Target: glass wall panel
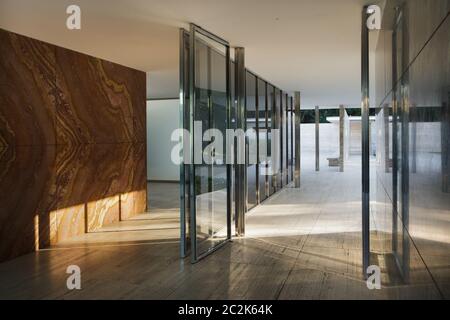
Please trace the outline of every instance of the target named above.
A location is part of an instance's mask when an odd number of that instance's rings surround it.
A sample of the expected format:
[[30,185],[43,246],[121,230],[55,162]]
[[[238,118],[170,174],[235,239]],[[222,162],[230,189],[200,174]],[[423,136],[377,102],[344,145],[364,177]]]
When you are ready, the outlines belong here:
[[292,173],[293,165],[292,159],[293,151],[293,137],[292,106],[292,101],[293,103],[292,97],[288,97],[287,121],[288,133],[287,149],[288,167],[288,180],[290,183],[293,179],[293,171]]
[[395,32],[396,62],[395,68],[398,74],[402,75],[395,89],[396,107],[394,111],[394,122],[396,123],[394,133],[396,140],[396,163],[394,173],[397,179],[396,203],[394,205],[394,220],[396,218],[395,228],[393,241],[395,249],[394,254],[395,254],[402,273],[406,279],[409,275],[410,246],[409,237],[406,231],[409,227],[409,147],[410,106],[409,99],[409,80],[407,67],[409,51],[405,27],[406,27],[405,15],[401,12]]
[[253,208],[257,203],[257,137],[256,106],[256,77],[248,71],[246,73],[246,130],[247,136],[246,153],[247,164],[246,168],[247,172],[247,210]]
[[[229,239],[235,225],[236,201],[236,185],[235,166],[227,166],[226,129],[237,129],[238,121],[235,81],[236,73],[236,64],[229,59],[229,47],[225,42],[201,29],[193,26],[184,43],[180,40],[181,47],[185,48],[184,57],[181,63],[184,75],[181,81],[184,99],[182,116],[185,128],[190,130],[192,134],[183,139],[194,138],[189,147],[194,163],[183,166],[182,178],[184,219],[189,214],[189,218],[182,222],[183,253],[189,249],[186,240],[191,236],[192,257],[194,262],[211,252],[220,244]],[[245,120],[243,124],[246,135],[245,196],[245,210],[249,210],[281,188],[289,181],[289,170],[291,153],[290,148],[292,129],[289,124],[290,100],[288,95],[246,70],[245,79]],[[192,45],[189,40],[195,38]],[[186,83],[191,85],[188,91]],[[190,226],[191,233],[186,234]],[[193,76],[188,75],[193,70]]]
[[[277,142],[273,144],[274,147],[272,151],[273,152],[272,156],[274,164],[273,168],[274,170],[275,183],[275,187],[277,191],[282,188],[282,172],[281,174],[282,166],[282,130],[281,125],[282,121],[281,100],[282,98],[280,89],[275,88],[275,103],[274,124],[274,128],[278,131],[275,131]],[[273,139],[276,137],[273,135]]]
[[[190,138],[188,132],[190,132],[190,115],[189,92],[189,34],[183,30],[180,35],[180,87],[180,97],[184,100],[179,102],[182,107],[182,118],[183,128],[187,130],[183,134],[183,153],[189,154],[188,145]],[[180,218],[181,256],[185,257],[189,254],[191,245],[190,232],[190,198],[190,176],[189,164],[185,164],[184,161],[180,167],[180,193],[182,197],[180,205]]]
[[259,154],[259,197],[260,201],[266,200],[267,196],[266,186],[267,182],[267,138],[268,133],[267,126],[267,118],[266,120],[267,113],[266,106],[267,108],[266,99],[266,82],[258,78],[258,122]]
[[383,15],[391,18],[383,23],[387,28],[380,31],[375,57],[376,61],[377,148],[376,203],[374,212],[377,238],[383,237],[383,251],[395,258],[395,265],[402,280],[410,285],[419,285],[426,289],[421,292],[424,298],[449,298],[450,248],[450,220],[449,172],[449,134],[450,64],[449,51],[450,29],[449,3],[445,0],[436,0],[431,7],[424,1],[406,1],[398,8],[387,6]]
[[295,127],[296,119],[295,108],[294,99],[292,99],[292,114],[291,112],[292,120],[292,176],[293,174],[292,179],[295,180],[295,170],[296,156],[295,147],[296,149],[296,144],[297,142],[295,137],[296,137]]
[[274,106],[275,102],[274,89],[273,85],[267,84],[267,123],[266,123],[268,131],[267,150],[267,160],[268,158],[267,167],[267,176],[268,184],[269,196],[275,192],[275,185],[274,166],[272,156],[272,130],[274,127]]
[[289,153],[288,152],[289,147],[288,138],[288,123],[287,119],[288,119],[287,113],[288,109],[288,97],[287,93],[284,93],[283,96],[282,120],[283,136],[283,147],[282,151],[283,159],[283,178],[282,176],[284,186],[287,185],[288,181],[288,162],[289,164],[288,157]]
[[227,239],[227,229],[228,207],[227,196],[228,188],[226,160],[225,156],[226,148],[224,141],[220,136],[225,137],[228,123],[227,116],[227,62],[225,56],[225,48],[218,45],[200,34],[195,33],[195,71],[194,132],[194,156],[195,160],[194,169],[195,202],[196,238],[196,259],[209,252],[221,242]]
[[[403,135],[408,137],[402,141],[408,145],[402,156],[408,160],[407,169],[403,174],[408,175],[406,181],[408,194],[403,197],[403,215],[402,219],[405,230],[405,238],[409,234],[412,239],[411,243],[404,241],[404,255],[411,255],[402,261],[409,264],[410,279],[414,279],[416,267],[414,263],[416,257],[413,253],[415,245],[426,266],[440,289],[444,294],[446,299],[450,298],[450,222],[449,158],[449,146],[450,138],[449,134],[450,76],[450,15],[447,15],[424,49],[419,54],[403,77],[404,86],[402,94],[405,119],[402,126],[409,126],[403,129]],[[409,37],[409,53],[415,53],[414,47],[419,45],[418,40],[419,34],[410,24]],[[424,2],[412,3],[409,12],[421,12],[427,8]],[[427,25],[429,17],[417,16],[412,19],[415,25]],[[432,5],[443,8],[445,1],[434,1]],[[433,23],[439,26],[439,19],[433,19]],[[410,61],[415,58],[409,55]],[[448,2],[447,13],[450,8]]]
[[[230,60],[230,96],[231,100],[230,109],[230,129],[237,129],[237,103],[235,89],[235,62]],[[230,209],[231,213],[231,234],[234,235],[236,228],[236,212],[235,189],[235,165],[230,165],[231,174],[230,178],[231,182],[231,192],[230,196],[231,200],[231,207]]]

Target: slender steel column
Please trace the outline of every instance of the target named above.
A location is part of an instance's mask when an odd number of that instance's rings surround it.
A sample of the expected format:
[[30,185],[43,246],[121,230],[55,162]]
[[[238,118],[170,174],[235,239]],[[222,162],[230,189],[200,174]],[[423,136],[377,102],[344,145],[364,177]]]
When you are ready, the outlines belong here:
[[404,281],[409,281],[410,250],[409,236],[407,230],[409,230],[409,176],[410,172],[409,149],[410,143],[409,134],[410,130],[409,125],[410,112],[409,97],[409,80],[408,71],[402,76],[401,101],[401,154],[402,158],[401,179],[401,207],[403,228],[402,233],[402,273]]
[[260,191],[260,157],[259,124],[259,116],[260,118],[259,109],[259,94],[258,77],[255,77],[255,115],[256,135],[257,139],[256,140],[257,144],[256,151],[256,155],[257,159],[256,164],[256,204],[259,204],[261,200]]
[[447,98],[443,103],[442,107],[441,138],[442,151],[441,155],[442,159],[442,192],[446,193],[450,193],[449,183],[450,169],[450,87],[445,89],[448,91],[445,94]]
[[340,172],[344,172],[344,142],[344,129],[345,113],[345,109],[343,105],[340,105],[339,114],[339,170]]
[[301,105],[301,93],[297,91],[295,94],[295,105],[294,109],[295,119],[295,178],[294,176],[295,182],[295,187],[300,189],[301,179],[301,167],[300,169],[301,161],[301,133],[300,129],[301,121],[301,113],[300,109]]
[[294,134],[295,130],[294,123],[294,111],[295,113],[294,106],[294,99],[291,95],[290,100],[290,111],[291,115],[290,122],[290,148],[291,152],[290,157],[290,182],[294,181],[294,171],[295,167],[294,158],[295,151],[294,146]]
[[[185,154],[189,154],[189,150],[186,150],[186,145],[189,149],[189,145],[184,141],[190,137],[181,136],[180,139],[183,144],[182,158],[180,166],[180,239],[180,253],[182,258],[186,257],[188,253],[188,232],[187,227],[189,215],[185,214],[190,210],[186,206],[185,165]],[[185,105],[186,93],[185,73],[186,65],[186,58],[185,54],[186,48],[185,32],[184,29],[180,29],[179,34],[180,64],[179,68],[180,72],[179,76],[180,82],[179,92],[180,100],[180,111],[179,116],[180,118],[179,123],[181,128],[189,128],[188,124],[185,118],[185,109],[190,107]]]
[[[235,49],[235,63],[236,69],[235,73],[236,81],[237,118],[237,129],[245,129],[245,99],[246,95],[245,86],[246,75],[245,66],[245,48],[239,47]],[[245,233],[245,215],[246,199],[245,195],[246,187],[245,183],[246,165],[237,163],[235,165],[235,191],[236,213],[236,236],[243,236]],[[235,147],[239,147],[237,143]]]
[[269,150],[267,150],[268,146],[269,136],[270,132],[269,123],[269,103],[268,86],[269,86],[267,82],[265,80],[264,84],[265,88],[265,123],[266,133],[265,131],[266,138],[265,136],[266,142],[266,162],[264,165],[265,188],[266,199],[270,196],[269,180],[270,178],[267,173],[269,168],[267,163],[268,157],[267,157]]
[[417,173],[417,122],[418,120],[416,116],[416,112],[414,111],[418,110],[412,106],[412,108],[410,108],[410,117],[411,121],[410,123],[411,143],[411,173]]
[[385,172],[388,173],[392,170],[389,169],[391,168],[390,149],[389,130],[390,121],[389,118],[389,104],[385,103],[383,106],[383,110],[384,136],[384,149],[385,159],[384,164],[385,168]]
[[191,24],[190,27],[189,50],[189,123],[191,130],[190,138],[191,154],[191,160],[189,165],[190,185],[189,189],[190,195],[190,227],[191,249],[191,262],[194,263],[197,261],[196,228],[197,224],[196,219],[196,205],[195,182],[195,167],[194,163],[195,147],[194,143],[195,141],[194,133],[195,109],[196,96],[195,83],[195,47],[196,43],[195,38],[195,25]]
[[409,229],[409,186],[410,164],[410,95],[409,88],[410,84],[409,77],[409,63],[410,59],[409,50],[409,23],[407,17],[409,17],[409,8],[408,3],[405,3],[402,8],[402,59],[402,71],[407,71],[402,73],[400,96],[401,101],[401,155],[402,159],[401,178],[402,195],[401,202],[401,207],[403,228],[402,233],[403,237],[402,244],[402,267],[403,279],[405,282],[409,282],[410,266],[410,244],[408,231]]
[[280,92],[280,100],[279,117],[278,121],[279,125],[280,135],[280,143],[279,154],[280,160],[279,162],[280,166],[279,170],[280,184],[279,186],[281,190],[283,187],[283,182],[284,178],[283,176],[285,171],[284,158],[283,152],[285,147],[284,144],[285,144],[284,137],[284,114],[283,109],[284,103],[283,95],[284,97],[284,93],[281,89]]
[[289,123],[288,119],[289,119],[288,115],[289,111],[289,97],[287,93],[285,95],[285,105],[284,120],[285,130],[284,128],[285,134],[285,143],[284,141],[285,149],[284,153],[285,155],[285,176],[284,174],[285,181],[285,185],[289,184]]
[[[397,133],[398,129],[398,110],[397,87],[398,72],[397,69],[397,29],[395,26],[392,36],[392,77],[393,81],[392,100],[392,149],[392,204],[393,202],[392,211],[392,235],[396,235],[398,232],[398,165],[398,137]],[[398,249],[398,241],[397,236],[392,238],[392,252],[397,255]],[[399,11],[396,9],[396,22],[398,19]]]
[[[231,70],[231,65],[230,48],[227,43],[225,56],[226,62],[226,109],[227,129],[232,129],[232,105]],[[232,223],[232,193],[233,189],[232,184],[232,164],[228,163],[226,166],[227,184],[227,239],[230,240],[232,239],[232,229],[231,225]]]
[[369,221],[370,213],[370,167],[369,124],[370,126],[369,119],[369,30],[366,25],[366,22],[369,16],[367,11],[368,7],[364,6],[362,13],[361,49],[361,86],[362,104],[361,108],[362,122],[362,253],[363,275],[367,278],[367,269],[370,264],[370,225]]
[[315,170],[318,171],[320,170],[319,149],[319,133],[320,115],[319,106],[316,106],[315,109]]

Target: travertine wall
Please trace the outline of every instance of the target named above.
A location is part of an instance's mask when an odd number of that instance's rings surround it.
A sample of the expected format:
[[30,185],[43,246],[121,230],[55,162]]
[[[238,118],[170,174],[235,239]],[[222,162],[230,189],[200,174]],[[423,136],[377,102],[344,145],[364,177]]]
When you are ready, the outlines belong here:
[[144,72],[139,71],[19,35],[0,29],[0,261],[15,257],[83,233],[97,230],[103,225],[129,217],[144,211],[146,207],[146,78]]

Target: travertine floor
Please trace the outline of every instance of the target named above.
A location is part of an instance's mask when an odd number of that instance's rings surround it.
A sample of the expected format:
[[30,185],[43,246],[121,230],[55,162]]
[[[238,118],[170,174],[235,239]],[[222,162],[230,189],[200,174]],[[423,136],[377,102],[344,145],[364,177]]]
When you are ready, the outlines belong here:
[[[386,299],[409,298],[440,298],[439,293],[418,255],[411,248],[411,282],[405,283],[394,273],[390,257],[377,252],[377,234],[373,236],[373,258],[382,268],[382,290],[368,290],[361,271],[361,245],[360,174],[358,162],[346,166],[346,172],[340,174],[333,169],[327,168],[318,173],[310,171],[303,174],[301,189],[286,188],[250,212],[247,217],[246,238],[237,239],[195,265],[179,258],[179,246],[171,231],[153,236],[160,229],[164,229],[166,223],[165,219],[153,220],[152,227],[139,231],[129,231],[149,233],[144,241],[117,241],[117,232],[105,232],[100,245],[86,241],[80,246],[71,246],[30,254],[0,265],[0,298],[116,299],[336,299]],[[82,273],[82,291],[68,291],[66,287],[66,267],[72,264],[80,266]]]

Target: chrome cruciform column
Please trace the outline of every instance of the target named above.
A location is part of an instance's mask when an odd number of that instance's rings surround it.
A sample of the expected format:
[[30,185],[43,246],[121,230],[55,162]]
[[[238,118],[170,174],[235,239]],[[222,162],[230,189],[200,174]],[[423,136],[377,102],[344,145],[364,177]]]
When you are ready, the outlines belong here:
[[[235,76],[237,108],[237,129],[245,130],[245,100],[246,96],[245,83],[246,79],[245,62],[245,49],[241,47],[237,47],[235,50],[235,66],[236,64]],[[236,162],[235,165],[235,194],[236,216],[236,236],[242,236],[245,234],[245,220],[246,198],[246,165]]]
[[320,115],[319,106],[316,106],[315,109],[315,170],[318,171],[320,170],[320,166],[319,153],[320,155],[319,148],[319,133]]
[[345,124],[344,126],[345,116],[345,109],[344,105],[340,105],[339,108],[339,172],[344,172],[344,164],[345,158],[344,151],[345,145],[344,136]]
[[301,113],[300,109],[301,105],[301,92],[295,92],[295,111],[294,109],[295,117],[295,170],[295,174],[294,178],[295,182],[295,187],[300,189],[301,163],[301,127],[300,129],[301,121]]
[[362,14],[361,47],[361,93],[362,99],[361,110],[362,132],[362,257],[363,273],[366,278],[367,276],[367,269],[370,263],[370,224],[369,220],[370,214],[370,167],[369,124],[370,126],[369,119],[369,30],[366,25],[366,22],[369,16],[367,6],[364,6]]

